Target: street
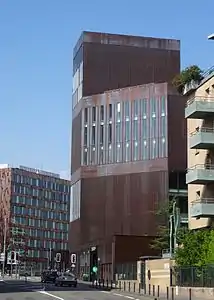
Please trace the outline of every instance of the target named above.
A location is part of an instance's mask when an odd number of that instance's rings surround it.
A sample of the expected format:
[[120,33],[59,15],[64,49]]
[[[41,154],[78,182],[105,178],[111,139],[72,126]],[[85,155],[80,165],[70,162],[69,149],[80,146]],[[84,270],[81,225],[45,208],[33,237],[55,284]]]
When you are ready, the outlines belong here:
[[90,288],[87,284],[80,283],[77,288],[63,287],[56,287],[52,284],[42,284],[39,282],[32,282],[28,281],[27,283],[21,280],[8,280],[4,281],[0,281],[0,299],[3,300],[52,300],[56,299],[61,300],[113,300],[123,299],[138,300],[145,299],[143,300],[152,299],[143,296],[133,295],[124,294],[117,291],[108,292],[94,289]]

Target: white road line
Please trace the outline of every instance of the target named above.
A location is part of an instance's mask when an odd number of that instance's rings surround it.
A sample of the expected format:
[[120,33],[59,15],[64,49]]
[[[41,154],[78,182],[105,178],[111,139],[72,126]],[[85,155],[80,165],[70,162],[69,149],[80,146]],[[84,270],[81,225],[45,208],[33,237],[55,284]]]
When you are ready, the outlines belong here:
[[105,291],[100,291],[103,293],[109,294],[111,292]]
[[55,295],[49,293],[45,291],[37,291],[38,293],[43,294],[56,299],[60,300],[64,300],[64,299]]
[[131,299],[136,299],[134,297],[128,296],[123,296],[126,298]]
[[123,297],[124,295],[116,293],[113,293],[113,295]]

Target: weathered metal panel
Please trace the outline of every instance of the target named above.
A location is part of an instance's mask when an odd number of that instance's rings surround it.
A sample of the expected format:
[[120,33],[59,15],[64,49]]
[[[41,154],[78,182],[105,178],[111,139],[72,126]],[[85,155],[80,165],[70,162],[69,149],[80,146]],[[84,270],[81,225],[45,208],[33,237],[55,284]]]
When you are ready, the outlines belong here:
[[[133,236],[155,236],[156,232],[157,220],[155,216],[155,211],[159,203],[166,200],[168,187],[168,175],[167,171],[132,174],[110,176],[82,179],[81,212],[81,219],[74,222],[80,222],[80,232],[75,230],[75,224],[71,225],[73,228],[71,235],[75,236],[80,234],[80,244],[83,249],[91,245],[100,245],[106,240],[116,235]],[[106,261],[108,257],[102,257]],[[72,243],[71,248],[75,247]]]
[[180,72],[180,51],[146,48],[132,47],[104,44],[84,43],[83,60],[84,60],[83,91],[83,96],[98,94],[108,90],[115,89],[149,83],[154,82],[171,82],[175,75]]
[[82,120],[81,122],[82,117],[81,116],[81,111],[72,121],[72,141],[71,160],[71,173],[74,173],[81,165],[81,128]]

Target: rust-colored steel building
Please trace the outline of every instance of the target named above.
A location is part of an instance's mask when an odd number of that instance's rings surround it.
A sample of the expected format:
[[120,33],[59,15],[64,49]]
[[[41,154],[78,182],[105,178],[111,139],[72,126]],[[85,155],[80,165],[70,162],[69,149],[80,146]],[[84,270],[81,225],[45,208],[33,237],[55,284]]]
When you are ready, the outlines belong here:
[[[5,217],[8,230],[8,239],[12,237],[11,232],[12,226],[19,229],[23,229],[27,237],[25,246],[27,265],[32,265],[36,269],[42,269],[47,267],[53,255],[53,251],[64,251],[68,249],[68,233],[69,223],[70,201],[70,181],[62,179],[58,174],[56,174],[22,166],[18,168],[14,168],[7,165],[0,165],[0,225],[3,233],[4,229],[4,221]],[[8,243],[11,249],[19,250],[11,239]]]
[[160,203],[168,198],[169,188],[177,188],[185,185],[184,171],[186,167],[186,123],[184,117],[185,99],[177,94],[170,86],[171,80],[180,70],[180,48],[179,41],[173,40],[95,33],[83,32],[74,50],[72,142],[72,185],[71,194],[72,200],[69,242],[70,251],[77,254],[78,265],[83,273],[93,265],[101,264],[102,276],[111,278],[118,263],[138,260],[140,255],[153,255],[148,243],[156,234],[157,221],[155,217],[155,211]]

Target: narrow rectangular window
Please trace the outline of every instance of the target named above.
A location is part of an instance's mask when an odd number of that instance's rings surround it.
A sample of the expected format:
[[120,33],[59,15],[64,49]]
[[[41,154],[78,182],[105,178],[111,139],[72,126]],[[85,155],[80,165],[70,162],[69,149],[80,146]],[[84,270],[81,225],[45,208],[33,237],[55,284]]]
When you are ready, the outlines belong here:
[[133,105],[134,105],[133,114],[135,117],[138,116],[138,100],[134,100]]
[[92,145],[95,145],[95,126],[92,126]]
[[112,119],[112,104],[109,104],[109,119]]
[[88,145],[87,144],[87,127],[84,127],[84,146]]
[[100,162],[98,163],[103,164],[104,162],[104,151],[102,146],[100,149]]
[[85,108],[84,113],[84,122],[87,123],[88,121],[88,110],[89,109]]
[[95,122],[96,120],[96,107],[92,107],[92,122]]
[[125,118],[129,118],[130,116],[130,110],[129,106],[130,104],[127,100],[124,104],[124,114]]
[[116,140],[117,142],[121,142],[121,123],[116,123]]
[[88,156],[87,149],[84,149],[84,165],[87,165],[88,163]]
[[111,143],[112,143],[112,124],[109,124],[108,127],[108,142]]
[[104,140],[104,127],[102,124],[100,127],[100,143],[103,144]]
[[104,121],[104,107],[105,106],[101,105],[100,110],[100,120],[103,121]]

